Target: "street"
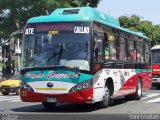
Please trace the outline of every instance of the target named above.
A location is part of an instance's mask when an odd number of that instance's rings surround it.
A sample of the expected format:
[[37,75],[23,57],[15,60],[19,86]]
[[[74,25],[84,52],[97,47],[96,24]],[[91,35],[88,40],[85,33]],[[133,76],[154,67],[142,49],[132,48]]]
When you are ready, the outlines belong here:
[[[152,89],[148,91],[143,93],[143,96],[141,100],[139,101],[132,100],[134,101],[123,99],[125,98],[117,99],[116,98],[115,103],[107,108],[103,109],[98,109],[92,104],[58,104],[55,109],[50,111],[45,109],[41,104],[42,103],[27,103],[21,102],[20,97],[16,95],[12,94],[7,96],[0,95],[0,111],[2,114],[3,115],[5,113],[23,116],[27,115],[27,117],[31,117],[33,119],[31,116],[34,115],[32,116],[36,115],[38,118],[38,115],[41,119],[43,115],[46,116],[53,116],[51,115],[61,116],[61,118],[64,114],[64,119],[66,117],[65,115],[74,115],[79,114],[80,116],[83,115],[92,115],[94,116],[95,114],[100,115],[106,115],[106,114],[110,116],[110,115],[114,116],[113,114],[117,115],[121,115],[125,114],[129,115],[134,114],[159,114],[160,110],[159,111],[160,97],[160,90],[155,89],[157,88],[152,88]],[[74,118],[73,116],[72,119]]]

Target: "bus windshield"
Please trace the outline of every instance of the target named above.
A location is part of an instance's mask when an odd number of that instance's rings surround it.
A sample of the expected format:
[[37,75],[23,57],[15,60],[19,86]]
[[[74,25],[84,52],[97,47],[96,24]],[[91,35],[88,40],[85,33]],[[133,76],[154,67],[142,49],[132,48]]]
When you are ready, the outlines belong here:
[[158,64],[156,63],[160,64],[160,51],[156,50],[152,50],[152,64]]
[[63,24],[63,28],[57,26],[60,26],[60,24],[53,23],[55,25],[51,24],[48,26],[52,26],[54,27],[46,28],[47,24],[45,24],[42,28],[42,24],[40,28],[38,23],[38,28],[36,24],[29,25],[29,28],[26,28],[26,30],[30,28],[30,31],[25,32],[24,41],[23,39],[22,62],[22,69],[26,68],[35,67],[45,67],[64,66],[78,69],[82,70],[86,70],[89,71],[90,69],[90,44],[91,36],[89,33],[89,28],[80,27],[78,32],[77,28],[74,27],[77,26],[72,24],[68,25],[71,28],[64,28],[66,24]]

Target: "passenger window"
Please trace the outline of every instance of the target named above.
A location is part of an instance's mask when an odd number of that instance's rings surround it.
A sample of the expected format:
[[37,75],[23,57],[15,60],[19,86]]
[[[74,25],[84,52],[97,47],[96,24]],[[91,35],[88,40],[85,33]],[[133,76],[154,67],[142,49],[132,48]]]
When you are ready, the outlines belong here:
[[94,36],[94,58],[96,62],[103,62],[103,47],[102,42],[103,38],[102,40],[103,37],[103,34],[101,33],[95,33]]
[[115,40],[115,36],[111,34],[109,34],[108,33],[107,38],[105,41],[105,59],[109,59],[116,60],[116,49]]
[[149,59],[149,55],[150,57],[149,52],[149,45],[147,44],[145,44],[145,62],[148,63]]
[[126,46],[125,39],[122,37],[120,37],[119,45],[120,43],[119,48],[119,60],[125,61],[126,59],[126,52],[125,47],[126,49],[125,44]]
[[129,60],[131,60],[136,61],[137,57],[137,52],[136,48],[135,43],[133,40],[129,40],[128,44],[129,42],[129,57],[130,55]]
[[144,62],[144,44],[139,42],[137,42],[137,51],[138,49],[137,54],[137,61],[140,62]]

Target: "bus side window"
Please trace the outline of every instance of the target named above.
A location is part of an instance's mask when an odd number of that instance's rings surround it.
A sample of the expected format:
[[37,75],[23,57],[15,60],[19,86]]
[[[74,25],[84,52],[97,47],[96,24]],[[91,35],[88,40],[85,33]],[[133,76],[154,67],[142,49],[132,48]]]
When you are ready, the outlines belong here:
[[104,50],[105,56],[105,60],[109,59],[110,54],[109,45],[109,41],[106,33],[104,36],[105,49]]
[[115,36],[111,34],[108,34],[107,37],[107,39],[105,39],[105,59],[109,59],[116,60],[116,49],[115,40]]
[[150,54],[149,53],[149,45],[147,44],[145,44],[145,62],[148,63]]
[[128,43],[129,43],[129,56],[130,54],[129,60],[134,61],[136,61],[137,57],[137,52],[136,48],[135,43],[131,38]]
[[127,59],[126,56],[126,49],[125,44],[126,46],[125,39],[122,37],[120,37],[120,46],[119,44],[120,48],[119,57],[120,60],[125,61]]
[[137,42],[137,51],[138,49],[137,56],[137,61],[140,62],[144,62],[144,44],[139,42]]
[[103,51],[102,38],[101,33],[98,34],[100,35],[95,34],[94,37],[94,58],[96,62],[103,62]]

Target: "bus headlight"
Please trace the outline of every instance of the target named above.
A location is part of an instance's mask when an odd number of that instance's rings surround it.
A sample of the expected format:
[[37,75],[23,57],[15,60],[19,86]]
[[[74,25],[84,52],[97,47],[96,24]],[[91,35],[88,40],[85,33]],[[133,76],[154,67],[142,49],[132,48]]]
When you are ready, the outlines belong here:
[[76,92],[87,89],[93,85],[92,79],[85,81],[78,84],[70,89],[69,92]]
[[30,86],[27,84],[23,82],[21,82],[20,85],[20,87],[29,91],[34,92],[34,91],[31,86]]

